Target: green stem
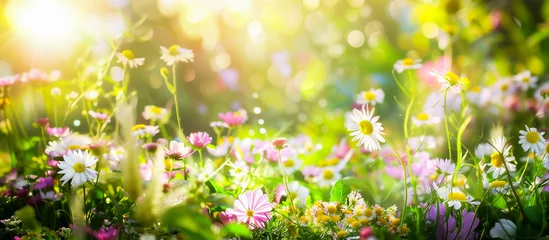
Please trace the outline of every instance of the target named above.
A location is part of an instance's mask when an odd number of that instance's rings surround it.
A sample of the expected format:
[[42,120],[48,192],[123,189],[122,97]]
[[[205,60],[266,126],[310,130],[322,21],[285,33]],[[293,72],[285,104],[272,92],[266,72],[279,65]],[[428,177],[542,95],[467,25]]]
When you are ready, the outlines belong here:
[[202,149],[199,149],[198,152],[199,152],[200,164],[200,168],[203,169],[204,167],[203,159],[202,154]]
[[408,170],[410,175],[410,179],[411,181],[414,194],[414,203],[418,203],[418,199],[416,186],[416,182],[413,174],[411,160],[412,162],[412,157],[411,150],[408,143],[409,135],[408,130],[409,124],[410,114],[413,104],[415,100],[415,95],[416,94],[412,93],[411,98],[411,100],[406,110],[404,122],[404,129],[405,145],[407,157],[408,164]]
[[406,214],[406,210],[408,198],[407,179],[407,174],[406,165],[398,152],[392,143],[387,139],[386,140],[387,144],[392,148],[395,153],[397,157],[400,161],[403,169],[403,173],[404,187],[405,188],[404,192],[405,196],[403,205],[402,209],[402,213],[401,218],[400,225],[402,228],[402,225],[405,221]]
[[513,184],[512,178],[510,174],[509,170],[505,161],[505,158],[504,160],[504,164],[503,164],[506,170],[506,172],[511,189],[516,200],[522,215],[522,216],[526,217],[525,211],[520,198]]
[[281,171],[283,177],[283,181],[286,189],[286,193],[290,202],[292,209],[290,212],[293,212],[297,210],[294,205],[292,195],[290,192],[288,183],[288,179],[285,173],[283,163],[282,164],[281,152],[279,148],[278,153],[278,160]]
[[448,122],[447,105],[447,94],[450,88],[451,87],[447,87],[444,93],[444,106],[443,104],[444,111],[445,129],[446,129],[447,141],[449,158],[450,160],[452,159],[451,142],[451,138],[449,130]]
[[182,137],[183,130],[181,126],[181,123],[179,111],[179,105],[177,95],[177,89],[176,70],[176,64],[174,61],[174,64],[172,66],[172,70],[173,78],[172,76],[173,83],[173,87],[174,91],[173,92],[175,109],[176,113],[177,122],[178,126],[178,130],[177,131],[179,136]]

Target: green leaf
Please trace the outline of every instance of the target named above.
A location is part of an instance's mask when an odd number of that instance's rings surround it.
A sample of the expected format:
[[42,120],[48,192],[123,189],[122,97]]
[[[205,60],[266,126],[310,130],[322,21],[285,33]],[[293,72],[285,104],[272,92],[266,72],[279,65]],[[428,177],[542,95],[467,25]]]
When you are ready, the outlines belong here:
[[235,223],[229,223],[223,227],[223,231],[227,233],[231,233],[238,237],[250,238],[252,237],[252,233],[251,232],[246,225]]
[[214,182],[212,180],[208,180],[206,183],[206,184],[210,189],[210,193],[222,193],[226,192],[226,191]]
[[41,228],[40,224],[36,219],[35,211],[32,207],[28,206],[18,210],[15,212],[15,216],[21,220],[24,226],[28,229],[33,232],[40,232]]
[[541,206],[537,205],[535,206],[533,206],[525,207],[524,211],[527,218],[531,223],[538,227],[542,227],[543,225],[543,210]]
[[335,202],[343,203],[346,201],[347,197],[351,192],[351,188],[343,183],[341,179],[336,182],[331,190],[331,194],[330,201]]
[[186,236],[190,239],[216,239],[215,235],[211,229],[212,223],[208,217],[200,213],[200,207],[196,205],[177,205],[167,210],[161,219],[163,224],[169,227],[175,227],[179,229],[182,234]]

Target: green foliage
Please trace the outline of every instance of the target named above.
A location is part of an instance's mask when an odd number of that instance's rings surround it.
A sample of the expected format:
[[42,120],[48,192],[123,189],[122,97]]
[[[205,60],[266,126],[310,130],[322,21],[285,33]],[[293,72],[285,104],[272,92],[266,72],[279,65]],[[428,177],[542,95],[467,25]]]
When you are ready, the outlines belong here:
[[194,205],[177,205],[166,210],[166,211],[161,218],[161,223],[170,229],[174,228],[185,236],[191,239],[202,239],[206,240],[211,239],[216,239],[216,236],[213,232],[211,228],[212,224],[209,218],[197,211],[198,207]]
[[347,199],[348,196],[351,192],[351,188],[348,186],[344,184],[342,180],[338,180],[334,185],[332,188],[330,192],[331,196],[330,197],[330,201],[335,202],[344,203]]

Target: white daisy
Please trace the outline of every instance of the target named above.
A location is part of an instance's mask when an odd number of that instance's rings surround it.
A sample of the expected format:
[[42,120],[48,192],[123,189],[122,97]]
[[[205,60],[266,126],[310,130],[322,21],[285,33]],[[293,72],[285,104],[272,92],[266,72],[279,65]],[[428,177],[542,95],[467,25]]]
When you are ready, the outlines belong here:
[[331,187],[337,180],[341,178],[341,175],[339,171],[332,167],[325,167],[319,175],[314,178],[314,181],[318,186],[323,187]]
[[381,89],[377,89],[371,88],[370,90],[366,91],[362,91],[361,93],[357,95],[356,100],[357,103],[362,105],[367,104],[375,106],[377,102],[378,103],[383,103],[385,94],[383,90]]
[[488,143],[482,143],[478,145],[477,146],[475,149],[475,156],[480,159],[481,159],[486,156],[490,156],[493,151],[493,147]]
[[511,172],[516,171],[515,158],[514,156],[510,156],[510,150],[511,146],[506,147],[506,137],[497,137],[492,140],[493,149],[493,153],[490,155],[491,159],[490,163],[487,164],[491,166],[486,173],[492,173],[493,178],[497,178],[501,175],[506,172],[506,167]]
[[164,122],[167,121],[168,112],[166,108],[163,108],[152,105],[146,105],[142,115],[145,120],[151,120]]
[[526,90],[530,88],[534,88],[538,79],[538,77],[532,75],[530,71],[524,71],[514,76],[514,79],[517,84],[524,90]]
[[[308,188],[301,185],[298,181],[295,181],[288,184],[289,191],[291,196],[292,200],[300,206],[305,206],[306,202],[306,200],[309,196],[310,192]],[[288,196],[286,192],[286,188],[283,188],[283,190],[282,195],[287,196]]]
[[492,89],[492,93],[493,93],[497,96],[502,96],[506,97],[511,95],[515,92],[517,88],[516,84],[511,77],[507,77],[499,80],[490,87]]
[[292,157],[283,157],[287,159],[285,161],[284,158],[282,164],[284,169],[285,174],[292,174],[296,171],[299,170],[302,164],[302,162],[296,155]]
[[517,228],[515,224],[510,220],[506,219],[500,219],[490,231],[490,236],[493,238],[499,238],[505,240],[510,240],[515,239]]
[[434,165],[437,170],[446,175],[450,175],[454,173],[455,167],[456,167],[454,163],[450,162],[452,161],[448,159],[436,159]]
[[117,59],[118,57],[117,63],[123,63],[121,64],[125,66],[129,64],[130,68],[136,68],[139,66],[143,65],[144,63],[145,58],[135,58],[135,57],[132,51],[128,50],[124,50],[124,51],[116,53]]
[[238,160],[232,165],[232,169],[229,170],[231,176],[235,178],[239,178],[243,177],[247,175],[250,169],[250,168],[246,163],[246,162],[242,160]]
[[69,151],[65,154],[63,156],[64,161],[60,161],[58,167],[63,169],[57,173],[65,175],[59,180],[63,181],[63,185],[72,179],[71,184],[74,187],[84,184],[86,182],[91,181],[97,177],[97,172],[91,166],[95,165],[98,159],[87,151],[76,150],[72,151]]
[[528,126],[524,126],[526,127],[526,131],[521,130],[518,132],[522,135],[519,136],[519,144],[521,144],[524,151],[531,151],[535,153],[541,153],[544,151],[545,145],[545,139],[543,138],[544,132],[538,132],[536,128],[529,128]]
[[412,117],[412,121],[414,125],[419,126],[417,127],[424,125],[429,125],[436,124],[440,122],[440,118],[436,116],[433,116],[425,112],[422,112]]
[[418,69],[422,67],[422,63],[421,65],[422,60],[420,59],[404,58],[406,59],[398,60],[394,65],[394,70],[398,72],[398,73],[402,73],[404,70],[413,69]]
[[446,90],[444,89],[450,88],[451,91],[455,93],[459,93],[461,90],[461,78],[453,72],[447,71],[440,72],[434,69],[433,68],[431,73],[429,74],[436,77],[438,82],[442,83],[441,90]]
[[168,66],[170,66],[178,62],[184,62],[186,63],[195,61],[194,60],[194,54],[192,50],[180,47],[179,45],[173,45],[168,48],[161,46],[161,60],[165,61]]
[[381,123],[378,123],[379,116],[372,117],[374,113],[375,107],[371,111],[364,106],[363,104],[362,111],[353,108],[353,114],[350,116],[353,121],[348,127],[347,131],[351,131],[353,132],[349,135],[353,137],[352,141],[358,140],[357,145],[358,146],[364,145],[364,149],[368,151],[374,151],[380,149],[380,142],[385,142],[385,139],[381,136],[385,133],[382,132],[383,128]]
[[467,195],[457,188],[453,188],[445,186],[438,188],[436,184],[434,182],[433,185],[436,191],[440,198],[444,200],[444,202],[448,204],[448,207],[452,207],[456,210],[460,209],[462,205],[462,203],[468,203],[473,205],[477,205],[481,203],[477,201],[476,201],[471,197]]

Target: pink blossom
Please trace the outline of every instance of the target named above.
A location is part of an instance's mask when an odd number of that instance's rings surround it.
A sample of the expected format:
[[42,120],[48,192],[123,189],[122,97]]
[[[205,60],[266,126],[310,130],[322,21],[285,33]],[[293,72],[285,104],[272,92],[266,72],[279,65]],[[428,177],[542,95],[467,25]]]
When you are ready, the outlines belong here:
[[44,127],[45,126],[49,124],[49,119],[47,118],[41,118],[37,120],[36,123],[37,124]]
[[204,132],[197,132],[195,133],[191,133],[190,136],[187,137],[187,139],[191,145],[195,148],[199,149],[204,148],[204,147],[212,142],[212,138],[210,137],[208,133]]
[[223,225],[230,224],[228,223],[236,222],[237,220],[236,216],[232,214],[227,212],[228,211],[222,211],[224,212],[220,212],[218,216],[219,216],[219,219]]
[[99,229],[99,231],[93,231],[92,234],[97,240],[115,240],[117,237],[119,233],[119,230],[115,227],[110,226],[107,231],[103,228]]
[[429,86],[433,87],[433,89],[437,89],[440,88],[440,84],[437,82],[436,78],[433,78],[430,74],[433,68],[434,69],[448,69],[451,60],[449,56],[442,56],[435,60],[426,62],[423,65],[417,72],[419,79],[425,83]]
[[350,149],[350,147],[346,140],[341,140],[339,144],[332,147],[332,154],[337,158],[342,159],[346,156]]
[[165,148],[165,156],[172,159],[176,160],[180,160],[185,158],[193,154],[195,150],[190,147],[185,147],[183,142],[171,141],[169,145],[169,148]]
[[235,112],[219,113],[219,118],[224,122],[230,127],[231,127],[242,124],[247,121],[247,113],[245,110],[241,109],[240,110]]
[[287,147],[287,139],[285,138],[275,138],[272,142],[272,147],[276,150],[281,150]]
[[13,85],[20,77],[18,73],[17,75],[7,76],[0,77],[0,87],[4,87]]
[[51,128],[49,124],[50,123],[46,124],[46,130],[48,134],[48,135],[60,138],[60,137],[64,137],[68,136],[71,132],[69,128],[68,127],[56,128]]
[[271,202],[269,202],[267,195],[263,193],[261,189],[257,189],[253,191],[247,191],[239,195],[238,199],[234,203],[234,209],[227,209],[228,213],[236,216],[238,222],[248,224],[250,229],[259,228],[265,228],[265,223],[269,221],[271,217],[270,212],[272,210],[273,206]]
[[105,122],[110,122],[110,118],[108,114],[99,112],[96,112],[91,110],[88,112],[91,117],[97,120]]

